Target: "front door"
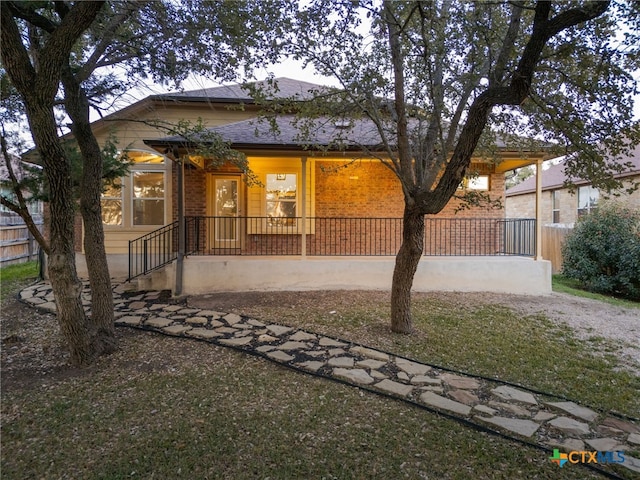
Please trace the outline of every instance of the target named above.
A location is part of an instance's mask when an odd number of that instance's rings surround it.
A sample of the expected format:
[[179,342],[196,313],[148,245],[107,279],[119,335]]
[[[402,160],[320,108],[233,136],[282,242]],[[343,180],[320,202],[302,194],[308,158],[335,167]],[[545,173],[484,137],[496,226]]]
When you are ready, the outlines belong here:
[[222,249],[229,250],[241,248],[241,222],[238,217],[241,215],[241,180],[239,176],[217,176],[211,175],[210,182],[210,216],[213,217],[209,222],[208,235],[210,249]]

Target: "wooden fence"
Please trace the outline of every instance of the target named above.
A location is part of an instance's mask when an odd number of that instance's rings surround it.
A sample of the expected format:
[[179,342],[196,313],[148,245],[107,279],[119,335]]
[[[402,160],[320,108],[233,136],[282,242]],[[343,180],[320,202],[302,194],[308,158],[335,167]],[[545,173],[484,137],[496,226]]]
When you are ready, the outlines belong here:
[[[39,247],[37,243],[20,217],[10,217],[0,217],[0,266],[5,266],[37,259]],[[43,225],[42,219],[35,219],[39,229],[42,231]]]
[[546,225],[542,227],[542,255],[544,259],[551,261],[553,274],[560,273],[562,269],[562,262],[563,262],[561,249],[565,238],[573,229],[572,227],[564,226]]

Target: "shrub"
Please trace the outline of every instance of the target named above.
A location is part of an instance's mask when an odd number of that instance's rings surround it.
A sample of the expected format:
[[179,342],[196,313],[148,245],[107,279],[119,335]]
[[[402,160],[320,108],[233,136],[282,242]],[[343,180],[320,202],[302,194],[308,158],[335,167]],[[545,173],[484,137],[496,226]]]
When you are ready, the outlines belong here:
[[576,224],[575,228],[567,237],[562,249],[563,257],[563,272],[565,276],[579,280],[587,290],[640,300],[640,212],[615,204],[605,204],[596,211],[581,218]]

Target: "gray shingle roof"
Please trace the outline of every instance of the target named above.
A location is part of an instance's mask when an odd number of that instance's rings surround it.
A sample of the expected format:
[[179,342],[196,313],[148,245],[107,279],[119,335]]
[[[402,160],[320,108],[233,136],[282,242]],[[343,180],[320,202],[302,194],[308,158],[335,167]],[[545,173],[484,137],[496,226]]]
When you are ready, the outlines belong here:
[[[373,123],[369,120],[353,120],[349,126],[339,126],[326,118],[314,119],[308,128],[309,134],[303,138],[302,131],[306,131],[307,125],[301,126],[293,115],[275,117],[276,131],[269,122],[255,118],[211,128],[209,130],[218,134],[234,148],[249,148],[253,147],[270,148],[306,149],[315,146],[329,147],[339,150],[361,150],[363,145],[371,149],[376,149],[381,147],[380,137]],[[184,143],[184,138],[179,136],[171,136],[154,140],[144,140],[147,145],[179,145]]]
[[[542,176],[542,191],[553,190],[563,187],[567,177],[564,163],[559,163],[543,171]],[[536,175],[534,175],[505,191],[506,197],[536,192]],[[633,175],[640,174],[640,145],[638,145],[629,157],[623,160],[622,163],[631,162],[634,166],[625,172],[614,175],[617,178]],[[568,179],[577,185],[590,183],[588,180],[580,179]]]
[[[243,84],[234,84],[216,87],[157,95],[153,98],[160,99],[165,99],[189,101],[197,101],[222,102],[227,101],[251,103],[254,101],[247,90],[243,88]],[[301,100],[308,99],[312,97],[311,91],[327,88],[313,83],[282,77],[280,77],[274,80],[277,84],[277,91],[274,93],[273,98],[295,98]],[[260,81],[255,84],[267,86],[266,81]]]

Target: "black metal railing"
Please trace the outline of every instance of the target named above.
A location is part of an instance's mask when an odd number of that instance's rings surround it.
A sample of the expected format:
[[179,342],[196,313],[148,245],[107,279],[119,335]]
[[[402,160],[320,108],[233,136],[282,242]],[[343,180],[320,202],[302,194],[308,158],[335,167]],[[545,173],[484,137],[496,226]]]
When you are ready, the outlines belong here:
[[176,221],[147,234],[134,240],[129,241],[128,249],[129,271],[128,280],[130,280],[160,268],[174,261],[177,257],[178,235],[178,222]]
[[[303,226],[303,218],[244,217],[185,217],[185,254],[190,255],[302,255],[303,249],[308,256],[396,256],[402,241],[402,218],[347,218],[307,217]],[[535,236],[535,219],[449,218],[427,217],[425,221],[425,235],[423,256],[534,256],[536,251]],[[172,262],[177,258],[178,234],[178,222],[174,222],[129,242],[129,279],[148,273]]]
[[[197,255],[301,255],[303,247],[303,218],[239,217],[189,217],[187,236],[187,251]],[[535,252],[535,219],[448,218],[426,217],[425,222],[424,256],[465,256],[506,255],[533,256]],[[395,256],[402,242],[402,218],[352,218],[306,217],[305,255],[314,256]]]
[[503,255],[524,256],[536,256],[536,219],[502,219],[498,221],[502,226],[502,248],[501,252]]

